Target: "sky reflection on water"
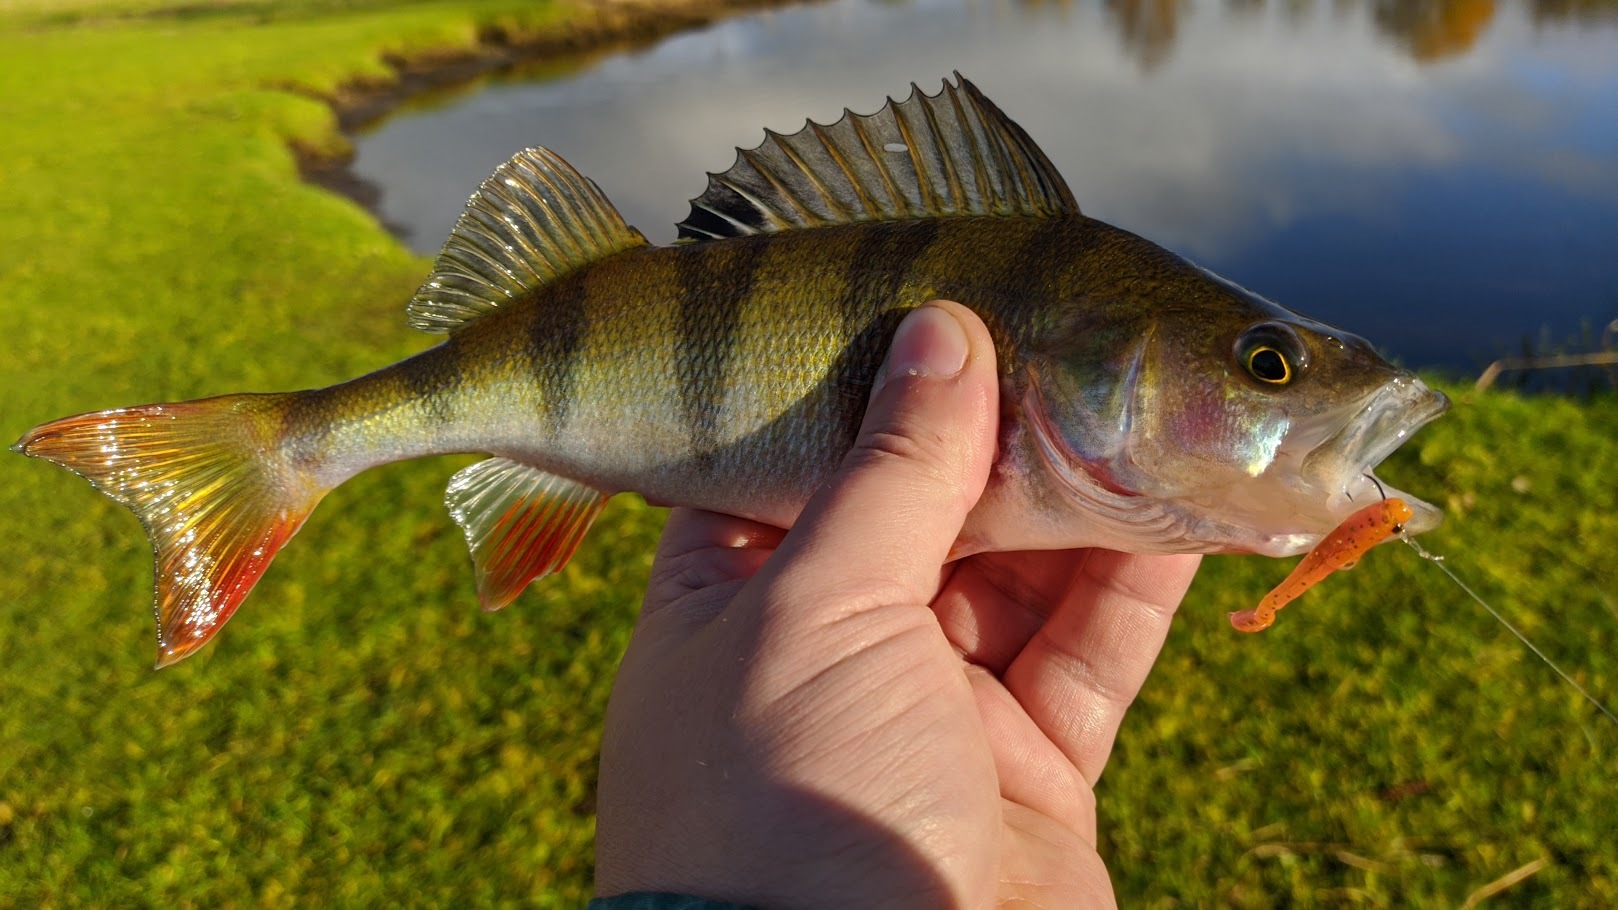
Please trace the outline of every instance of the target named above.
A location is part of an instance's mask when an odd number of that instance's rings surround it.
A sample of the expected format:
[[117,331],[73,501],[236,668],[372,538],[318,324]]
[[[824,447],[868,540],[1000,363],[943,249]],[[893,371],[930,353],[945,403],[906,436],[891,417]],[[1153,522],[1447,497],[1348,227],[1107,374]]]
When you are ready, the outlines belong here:
[[1135,231],[1285,305],[1364,335],[1406,363],[1470,372],[1544,334],[1554,343],[1618,317],[1618,3],[1584,0],[1374,0],[1011,2],[1004,0],[837,0],[734,19],[642,50],[578,62],[562,78],[502,82],[396,115],[358,139],[355,171],[382,188],[381,212],[418,250],[434,253],[478,181],[527,144],[547,144],[600,184],[626,216],[656,241],[668,241],[707,172],[729,166],[732,146],[756,146],[764,126],[792,132],[808,117],[829,123],[847,106],[866,113],[915,82],[932,92],[943,75],[959,69],[1026,128],[1066,177],[1086,214]]

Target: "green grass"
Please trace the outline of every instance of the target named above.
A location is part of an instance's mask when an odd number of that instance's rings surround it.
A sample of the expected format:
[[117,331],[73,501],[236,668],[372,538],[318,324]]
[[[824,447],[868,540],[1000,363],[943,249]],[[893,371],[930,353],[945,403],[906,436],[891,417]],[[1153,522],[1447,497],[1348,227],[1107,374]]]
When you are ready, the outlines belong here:
[[[615,504],[566,573],[496,616],[477,611],[464,546],[440,504],[450,460],[390,466],[332,494],[216,644],[177,667],[157,674],[147,600],[150,555],[134,518],[64,472],[17,457],[0,458],[5,541],[0,584],[0,906],[578,905],[588,893],[594,769],[600,715],[645,575],[660,516],[630,503]],[[405,329],[401,306],[427,269],[353,204],[300,183],[291,148],[341,149],[325,97],[349,81],[390,79],[384,57],[470,47],[482,22],[540,31],[575,14],[568,2],[166,4],[152,0],[0,1],[0,299],[9,325],[1,432],[14,437],[41,419],[122,404],[326,384],[387,363],[429,342]],[[1477,888],[1534,860],[1546,866],[1507,893],[1511,903],[1596,907],[1618,902],[1615,730],[1437,572],[1405,548],[1386,547],[1287,611],[1273,631],[1252,638],[1232,633],[1223,614],[1252,604],[1287,568],[1261,559],[1210,559],[1100,788],[1105,846],[1125,906],[1456,906]],[[1384,472],[1397,485],[1446,500],[1451,522],[1428,543],[1598,695],[1617,701],[1618,401],[1576,403],[1493,394],[1463,401]]]
[[[1247,605],[1285,573],[1282,565],[1257,559],[1214,558],[1199,578],[1101,788],[1111,865],[1130,906],[1220,903],[1238,906],[1457,906],[1477,887],[1535,860],[1548,860],[1543,870],[1510,891],[1510,906],[1602,907],[1618,901],[1618,858],[1609,833],[1617,829],[1618,731],[1439,572],[1408,548],[1390,544],[1295,604],[1263,636],[1233,636],[1223,614]],[[1559,663],[1610,705],[1618,696],[1618,499],[1612,483],[1618,469],[1618,400],[1589,403],[1458,393],[1459,404],[1381,472],[1404,489],[1442,492],[1449,521],[1424,542]]]

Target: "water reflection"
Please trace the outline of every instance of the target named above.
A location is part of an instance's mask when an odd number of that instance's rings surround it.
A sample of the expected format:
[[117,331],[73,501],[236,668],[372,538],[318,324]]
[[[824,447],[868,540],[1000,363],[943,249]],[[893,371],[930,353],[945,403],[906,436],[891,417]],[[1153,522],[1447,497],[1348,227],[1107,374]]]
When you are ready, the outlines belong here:
[[[1374,0],[1370,4],[1375,24],[1418,61],[1433,61],[1465,53],[1476,44],[1498,12],[1497,0]],[[1151,70],[1168,58],[1174,46],[1181,18],[1193,10],[1191,0],[1105,0],[1105,5],[1119,33],[1121,46],[1129,50],[1144,69]],[[1528,7],[1534,21],[1541,24],[1618,19],[1618,0],[1530,0]],[[1224,8],[1234,15],[1255,15],[1270,7],[1278,7],[1285,19],[1297,24],[1325,6],[1342,15],[1363,4],[1358,0],[1334,0],[1328,4],[1310,0],[1224,0]],[[1031,4],[1045,4],[1053,0],[1021,0]],[[1066,7],[1072,0],[1054,0]]]
[[1495,0],[1378,0],[1374,5],[1374,17],[1378,27],[1399,40],[1418,61],[1431,61],[1464,53],[1472,48],[1496,14]]
[[1613,0],[1535,0],[1532,4],[1533,15],[1536,22],[1552,22],[1562,20],[1604,21],[1609,22],[1618,21],[1618,3]]
[[1189,6],[1188,0],[1106,0],[1106,6],[1120,33],[1122,45],[1137,58],[1143,68],[1150,71],[1166,59],[1176,40],[1179,17]]
[[931,89],[951,69],[965,72],[1031,132],[1066,177],[1087,213],[1143,234],[1284,303],[1372,338],[1409,363],[1471,370],[1544,331],[1557,342],[1618,315],[1618,72],[1618,0],[1070,0],[837,0],[729,21],[634,53],[573,62],[569,74],[520,83],[497,80],[440,108],[399,115],[358,141],[357,170],[383,187],[382,215],[410,227],[410,243],[434,252],[476,183],[515,150],[534,143],[551,146],[599,183],[630,220],[655,240],[667,241],[706,172],[728,166],[731,146],[756,146],[763,127],[794,131],[806,116],[830,122],[847,106],[867,112],[915,79]]

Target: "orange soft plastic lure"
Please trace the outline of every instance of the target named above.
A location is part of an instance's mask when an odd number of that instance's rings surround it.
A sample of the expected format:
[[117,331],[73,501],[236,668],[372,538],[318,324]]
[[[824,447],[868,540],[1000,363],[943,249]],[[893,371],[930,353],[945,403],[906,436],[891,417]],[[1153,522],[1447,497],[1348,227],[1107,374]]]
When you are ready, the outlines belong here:
[[1401,533],[1415,512],[1402,499],[1390,498],[1381,500],[1354,513],[1326,536],[1299,563],[1283,582],[1266,595],[1256,608],[1230,614],[1230,621],[1237,630],[1250,633],[1262,631],[1272,625],[1278,611],[1288,603],[1337,570],[1352,567],[1362,555],[1376,545]]

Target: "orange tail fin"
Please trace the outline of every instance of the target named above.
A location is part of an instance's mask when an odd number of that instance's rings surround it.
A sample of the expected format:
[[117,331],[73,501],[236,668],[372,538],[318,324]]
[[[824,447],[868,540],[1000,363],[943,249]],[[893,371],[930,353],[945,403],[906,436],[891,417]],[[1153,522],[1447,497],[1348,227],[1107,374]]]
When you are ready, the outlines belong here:
[[47,459],[85,477],[102,492],[137,514],[152,541],[156,566],[155,612],[158,626],[159,667],[175,663],[204,645],[233,614],[281,547],[295,534],[327,490],[278,450],[283,414],[297,393],[277,395],[234,395],[188,402],[119,409],[64,418],[33,429],[11,447],[22,454]]

